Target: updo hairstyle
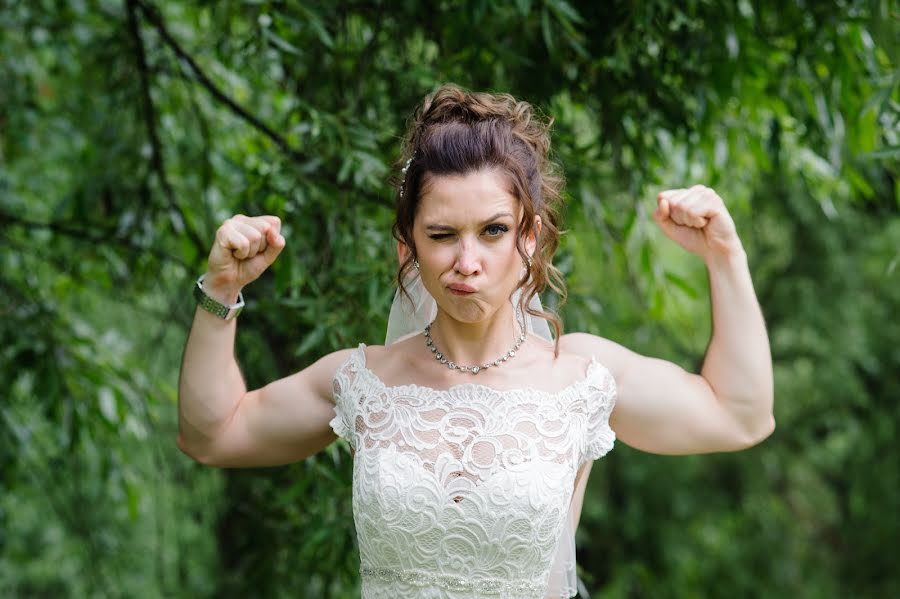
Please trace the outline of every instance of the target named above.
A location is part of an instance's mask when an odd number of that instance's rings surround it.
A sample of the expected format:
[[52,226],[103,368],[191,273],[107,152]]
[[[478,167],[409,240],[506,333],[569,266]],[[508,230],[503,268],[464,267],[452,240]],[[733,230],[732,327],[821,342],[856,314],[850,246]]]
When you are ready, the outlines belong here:
[[563,181],[556,166],[549,158],[551,120],[541,120],[528,103],[516,101],[511,95],[469,92],[455,85],[445,85],[426,98],[410,119],[400,158],[396,166],[396,215],[392,230],[393,236],[411,250],[396,275],[402,295],[409,296],[404,284],[417,254],[413,234],[413,224],[420,199],[427,189],[430,176],[463,175],[485,169],[494,169],[505,176],[511,193],[524,209],[515,244],[524,263],[528,262],[523,242],[534,229],[534,215],[541,216],[542,226],[530,267],[516,288],[523,289],[519,307],[531,315],[546,319],[554,332],[556,356],[563,324],[557,314],[532,310],[527,306],[533,296],[544,291],[548,285],[558,294],[562,304],[567,293],[562,275],[552,263],[552,257],[559,244],[559,211]]

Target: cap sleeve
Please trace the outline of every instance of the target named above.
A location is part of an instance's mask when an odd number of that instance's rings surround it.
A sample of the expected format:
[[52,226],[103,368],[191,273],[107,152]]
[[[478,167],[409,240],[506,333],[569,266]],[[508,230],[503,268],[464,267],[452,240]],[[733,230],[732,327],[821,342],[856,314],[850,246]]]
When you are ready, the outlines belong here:
[[582,463],[591,460],[595,460],[605,455],[613,448],[616,436],[609,424],[609,418],[616,403],[616,384],[611,372],[594,359],[591,366],[594,371],[594,376],[590,376],[587,387],[586,408],[587,420]]
[[332,382],[333,399],[335,412],[334,418],[330,421],[330,425],[336,435],[346,440],[355,451],[356,447],[355,434],[355,422],[358,403],[355,399],[356,383],[360,372],[365,366],[365,344],[361,343],[336,370]]

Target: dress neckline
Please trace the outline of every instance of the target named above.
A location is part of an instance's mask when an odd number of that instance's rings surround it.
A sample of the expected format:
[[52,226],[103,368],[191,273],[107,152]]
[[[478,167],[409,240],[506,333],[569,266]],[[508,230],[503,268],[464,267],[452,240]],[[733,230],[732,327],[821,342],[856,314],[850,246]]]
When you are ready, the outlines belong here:
[[528,387],[523,387],[508,389],[499,389],[480,383],[457,383],[445,389],[439,389],[413,383],[398,385],[388,385],[373,371],[367,366],[365,353],[366,343],[360,343],[353,354],[358,370],[371,379],[373,383],[385,391],[400,394],[410,393],[415,395],[423,393],[434,395],[451,395],[467,390],[478,391],[495,394],[501,396],[513,396],[525,394],[531,396],[537,394],[543,397],[555,399],[571,394],[586,384],[598,373],[607,373],[611,376],[607,368],[593,356],[592,356],[583,376],[556,391],[549,391]]

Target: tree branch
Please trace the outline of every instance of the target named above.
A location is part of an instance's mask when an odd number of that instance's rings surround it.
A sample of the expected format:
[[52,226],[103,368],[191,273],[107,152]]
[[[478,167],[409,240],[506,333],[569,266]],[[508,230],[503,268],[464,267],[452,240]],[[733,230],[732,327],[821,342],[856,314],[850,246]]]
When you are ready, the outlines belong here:
[[183,227],[195,245],[198,252],[202,254],[207,244],[190,224],[181,208],[177,203],[173,189],[167,177],[162,149],[156,123],[156,112],[152,97],[145,48],[140,31],[135,8],[135,0],[125,0],[128,18],[129,30],[134,40],[136,57],[140,77],[143,106],[143,115],[151,147],[151,161],[153,169],[156,173],[168,207],[176,212],[181,223],[173,222],[176,233],[181,233],[179,226]]
[[[140,8],[146,19],[153,27],[162,39],[188,68],[201,85],[217,100],[223,104],[236,115],[266,136],[284,153],[293,161],[304,166],[311,160],[309,156],[293,146],[281,135],[230,97],[216,85],[191,56],[171,35],[157,9],[142,0],[126,0],[129,5],[133,4]],[[339,190],[350,192],[389,209],[393,210],[393,203],[379,196],[353,187],[335,184]]]
[[158,259],[176,264],[189,271],[195,267],[174,256],[154,248],[148,248],[136,243],[130,238],[118,236],[111,230],[99,230],[95,228],[90,231],[71,226],[61,222],[44,222],[32,221],[15,215],[0,211],[0,225],[12,224],[21,226],[30,229],[47,229],[59,234],[81,241],[94,244],[107,244],[112,243],[137,253],[144,254],[149,253]]
[[232,111],[265,135],[292,159],[298,162],[307,162],[310,158],[297,149],[292,147],[287,140],[262,121],[223,92],[205,73],[196,62],[171,35],[156,8],[148,5],[141,0],[128,0],[129,5],[133,3],[139,7],[147,20],[166,43],[192,72],[195,77],[209,92],[212,96],[225,105]]

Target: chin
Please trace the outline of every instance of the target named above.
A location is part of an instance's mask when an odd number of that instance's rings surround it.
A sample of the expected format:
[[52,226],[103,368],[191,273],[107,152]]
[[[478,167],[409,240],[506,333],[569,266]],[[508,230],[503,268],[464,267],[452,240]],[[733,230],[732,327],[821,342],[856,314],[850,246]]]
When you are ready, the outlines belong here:
[[440,306],[442,310],[454,319],[460,322],[469,323],[475,323],[486,319],[491,312],[490,306],[479,300],[469,299],[450,295],[445,305]]
[[448,312],[453,318],[461,322],[468,323],[475,323],[486,319],[487,313],[479,306],[456,306]]

